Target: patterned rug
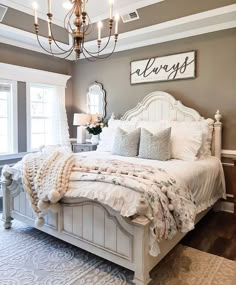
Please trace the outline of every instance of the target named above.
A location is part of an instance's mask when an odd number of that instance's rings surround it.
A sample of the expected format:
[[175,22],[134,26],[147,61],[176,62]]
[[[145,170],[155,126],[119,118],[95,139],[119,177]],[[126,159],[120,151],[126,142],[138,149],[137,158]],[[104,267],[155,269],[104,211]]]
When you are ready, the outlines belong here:
[[[127,270],[114,264],[57,239],[14,220],[12,230],[4,230],[0,221],[0,284],[3,285],[106,285],[121,285],[132,284],[133,272]],[[231,285],[236,284],[236,262],[202,252],[191,248],[178,245],[153,271],[151,275],[153,280],[149,285]]]

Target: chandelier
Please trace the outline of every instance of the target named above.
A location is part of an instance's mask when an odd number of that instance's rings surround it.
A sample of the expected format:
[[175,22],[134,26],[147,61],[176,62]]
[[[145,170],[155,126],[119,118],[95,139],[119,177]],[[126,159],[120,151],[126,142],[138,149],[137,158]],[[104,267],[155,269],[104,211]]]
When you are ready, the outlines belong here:
[[[97,27],[98,36],[97,39],[97,46],[96,50],[88,50],[85,43],[86,37],[91,33],[92,29],[92,24],[89,16],[86,10],[86,5],[89,0],[68,0],[69,11],[66,15],[64,19],[64,26],[69,35],[72,39],[72,45],[67,49],[61,46],[55,38],[53,32],[53,28],[52,24],[53,22],[52,5],[51,0],[48,0],[48,11],[47,15],[48,27],[48,46],[46,47],[41,43],[39,35],[38,8],[37,2],[33,2],[34,14],[34,23],[37,40],[41,48],[46,52],[54,56],[59,56],[65,59],[68,58],[74,51],[76,60],[80,58],[81,54],[86,58],[91,61],[98,59],[102,59],[107,58],[113,54],[116,48],[118,37],[118,31],[119,15],[113,16],[113,0],[109,0],[110,5],[109,10],[110,14],[108,22],[109,31],[109,35],[105,43],[102,42],[101,34],[102,28],[102,22],[98,22]],[[104,54],[112,40],[113,37],[113,47],[110,53]]]

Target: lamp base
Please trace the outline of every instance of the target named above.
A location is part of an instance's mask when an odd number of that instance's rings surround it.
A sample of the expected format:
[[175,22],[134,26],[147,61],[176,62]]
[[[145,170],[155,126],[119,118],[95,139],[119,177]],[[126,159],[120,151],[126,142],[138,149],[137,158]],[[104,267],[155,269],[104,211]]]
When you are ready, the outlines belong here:
[[77,129],[77,143],[84,144],[82,143],[86,143],[86,128],[83,126],[78,126]]

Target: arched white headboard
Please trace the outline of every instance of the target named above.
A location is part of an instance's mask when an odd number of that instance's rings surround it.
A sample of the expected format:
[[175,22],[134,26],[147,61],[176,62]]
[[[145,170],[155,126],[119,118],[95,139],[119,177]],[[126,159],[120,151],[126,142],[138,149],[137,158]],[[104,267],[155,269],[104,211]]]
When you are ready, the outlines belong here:
[[139,103],[138,103],[136,107],[126,112],[121,119],[124,120],[130,120],[135,119],[155,121],[163,120],[178,121],[198,121],[204,119],[196,110],[184,106],[181,102],[176,100],[173,96],[165,92],[160,91],[156,91],[148,95]]
[[[181,102],[177,100],[171,95],[165,92],[160,91],[156,91],[148,95],[134,108],[126,112],[121,119],[124,120],[135,120],[158,121],[162,120],[179,121],[199,121],[204,119],[197,111],[191,108],[184,106]],[[212,147],[212,155],[217,157],[221,160],[221,152],[222,130],[221,115],[219,111],[216,112],[215,119],[216,121],[211,120],[214,128],[213,132]]]

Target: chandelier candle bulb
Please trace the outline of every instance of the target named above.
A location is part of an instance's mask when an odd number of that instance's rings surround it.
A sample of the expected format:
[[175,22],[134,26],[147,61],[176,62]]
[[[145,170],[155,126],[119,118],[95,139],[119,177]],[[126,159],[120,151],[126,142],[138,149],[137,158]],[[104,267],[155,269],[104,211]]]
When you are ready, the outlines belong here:
[[52,11],[51,10],[51,0],[48,0],[48,12],[50,15]]
[[98,41],[101,41],[101,34],[102,22],[98,22]]
[[38,4],[35,2],[33,2],[34,16],[34,21],[35,25],[38,25],[38,18],[37,14]]
[[115,18],[115,34],[118,34],[118,28],[119,18],[120,18],[118,13]]
[[83,0],[83,12],[85,12],[85,10],[86,0]]
[[110,19],[114,18],[113,17],[113,0],[111,0],[109,1],[110,5]]

